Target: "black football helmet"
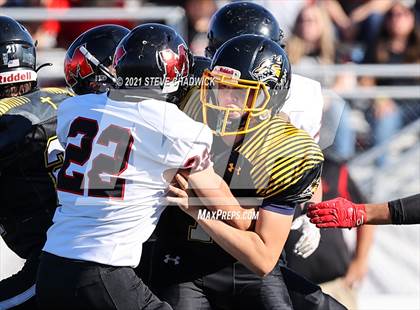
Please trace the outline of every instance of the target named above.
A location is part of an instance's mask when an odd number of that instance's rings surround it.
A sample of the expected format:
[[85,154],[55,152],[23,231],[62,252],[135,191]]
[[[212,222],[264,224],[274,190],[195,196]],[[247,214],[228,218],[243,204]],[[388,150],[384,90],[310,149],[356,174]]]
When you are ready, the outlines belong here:
[[264,36],[282,45],[283,31],[281,30],[277,21],[270,11],[269,11],[262,6],[251,2],[233,2],[222,7],[217,11],[215,12],[211,19],[207,36],[209,41],[205,51],[207,57],[212,58],[218,48],[224,43],[230,39],[243,34],[252,34]]
[[31,90],[37,86],[36,57],[35,45],[30,34],[24,26],[12,18],[5,16],[0,16],[0,56],[0,98],[4,97],[8,97],[8,90],[10,87],[29,82],[31,86],[30,86],[29,90]]
[[221,136],[243,134],[254,131],[265,124],[275,114],[281,109],[284,104],[290,87],[291,77],[291,67],[286,53],[279,44],[265,37],[254,35],[242,35],[229,40],[218,49],[212,61],[210,70],[204,71],[200,97],[203,107],[203,121],[217,134]]
[[108,24],[92,28],[82,34],[71,44],[66,53],[64,64],[65,79],[67,84],[76,94],[80,95],[90,93],[100,93],[105,91],[115,84],[115,78],[108,67],[112,65],[112,58],[116,47],[123,37],[129,33],[129,29],[118,25]]
[[139,25],[135,28],[121,41],[116,50],[114,56],[113,64],[116,74],[118,87],[125,89],[141,89],[145,93],[152,94],[155,98],[178,104],[187,89],[184,85],[188,84],[188,79],[193,61],[192,55],[182,37],[173,29],[165,25],[153,23]]

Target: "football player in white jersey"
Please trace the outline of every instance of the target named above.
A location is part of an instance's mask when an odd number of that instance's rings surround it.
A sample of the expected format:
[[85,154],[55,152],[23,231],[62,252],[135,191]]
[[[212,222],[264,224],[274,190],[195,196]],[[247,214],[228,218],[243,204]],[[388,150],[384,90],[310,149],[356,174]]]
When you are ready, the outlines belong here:
[[[37,283],[38,302],[43,309],[83,308],[96,309],[170,309],[169,305],[159,300],[135,274],[133,270],[139,263],[143,244],[152,233],[161,214],[165,207],[162,201],[167,184],[163,175],[172,169],[189,169],[190,180],[199,186],[203,179],[213,183],[222,180],[214,173],[209,155],[213,134],[208,127],[189,118],[170,102],[180,90],[179,80],[188,75],[191,57],[185,42],[173,29],[159,24],[146,24],[137,27],[121,40],[115,52],[113,62],[119,88],[102,94],[89,94],[75,97],[63,103],[58,112],[57,136],[65,149],[64,163],[58,175],[57,190],[60,204],[55,213],[52,226],[48,231],[39,269]],[[230,192],[222,187],[223,195]]]

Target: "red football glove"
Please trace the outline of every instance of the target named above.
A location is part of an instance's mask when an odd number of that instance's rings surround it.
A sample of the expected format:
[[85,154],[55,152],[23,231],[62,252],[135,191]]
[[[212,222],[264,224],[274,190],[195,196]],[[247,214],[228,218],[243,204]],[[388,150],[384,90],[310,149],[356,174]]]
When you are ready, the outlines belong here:
[[311,205],[308,208],[307,216],[312,220],[309,220],[319,228],[350,228],[362,225],[367,219],[365,205],[363,204],[355,204],[343,198],[339,197],[334,199]]

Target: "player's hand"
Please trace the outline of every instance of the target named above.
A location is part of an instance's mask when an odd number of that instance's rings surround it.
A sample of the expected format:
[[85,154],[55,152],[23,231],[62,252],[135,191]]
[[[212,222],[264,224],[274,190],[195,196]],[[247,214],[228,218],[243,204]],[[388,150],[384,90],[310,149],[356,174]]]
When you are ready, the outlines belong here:
[[175,178],[176,182],[176,187],[175,183],[169,184],[167,191],[166,202],[170,205],[177,205],[181,210],[194,217],[196,209],[189,204],[188,183],[187,179],[180,174],[176,174]]
[[309,218],[305,215],[301,215],[294,220],[290,229],[299,231],[303,234],[295,245],[294,249],[294,253],[299,256],[305,259],[311,255],[318,248],[320,240],[320,232],[318,228],[314,225],[310,223]]
[[311,222],[315,224],[320,228],[350,228],[359,226],[363,224],[367,221],[365,204],[355,204],[343,198],[339,197],[334,199],[309,206],[308,209],[307,216],[311,218]]

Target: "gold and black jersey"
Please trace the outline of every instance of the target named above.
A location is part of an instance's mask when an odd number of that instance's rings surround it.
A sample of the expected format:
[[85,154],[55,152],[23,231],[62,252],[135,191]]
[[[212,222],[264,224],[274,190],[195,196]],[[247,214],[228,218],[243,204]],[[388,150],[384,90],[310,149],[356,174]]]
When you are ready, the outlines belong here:
[[317,187],[319,183],[323,160],[323,155],[319,147],[309,135],[304,131],[283,120],[279,117],[274,117],[270,122],[265,125],[255,133],[247,135],[246,140],[234,150],[242,157],[249,163],[249,172],[255,192],[255,195],[266,200],[272,200],[282,204],[295,203],[300,203],[310,199]]
[[11,249],[24,259],[32,247],[39,246],[46,232],[46,223],[43,218],[45,214],[52,215],[57,203],[53,175],[54,170],[58,169],[63,161],[59,150],[55,153],[49,151],[55,150],[57,146],[56,133],[56,114],[60,103],[71,95],[68,91],[57,88],[43,88],[21,96],[0,99],[0,205],[0,223],[5,227],[6,233],[4,239]]
[[198,87],[192,87],[188,92],[186,96],[185,96],[180,104],[180,109],[186,114],[193,119],[197,121],[202,122],[203,121],[202,110],[202,106],[200,102],[200,88]]
[[[245,136],[245,141],[236,147],[229,147],[224,144],[220,137],[215,137],[212,152],[216,171],[228,182],[234,194],[241,197],[245,196],[276,200],[280,204],[300,203],[309,199],[318,186],[323,159],[322,153],[318,146],[306,132],[295,127],[290,123],[285,121],[280,117],[274,117],[272,120],[255,132],[250,133]],[[199,100],[199,89],[192,89],[184,101],[182,108],[185,113],[195,120],[202,121],[202,107]]]

